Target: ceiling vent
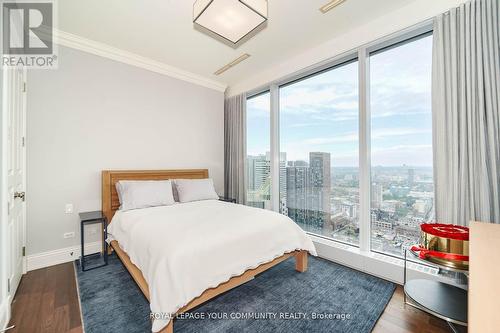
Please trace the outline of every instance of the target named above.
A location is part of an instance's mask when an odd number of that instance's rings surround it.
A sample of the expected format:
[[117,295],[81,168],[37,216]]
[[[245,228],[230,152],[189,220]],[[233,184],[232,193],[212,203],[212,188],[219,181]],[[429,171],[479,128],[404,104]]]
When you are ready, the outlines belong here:
[[319,10],[324,14],[341,4],[347,0],[333,0],[331,1],[330,1],[321,7]]
[[245,54],[242,55],[224,66],[219,69],[213,74],[218,75],[219,75],[223,73],[233,67],[250,57],[250,55],[245,53]]

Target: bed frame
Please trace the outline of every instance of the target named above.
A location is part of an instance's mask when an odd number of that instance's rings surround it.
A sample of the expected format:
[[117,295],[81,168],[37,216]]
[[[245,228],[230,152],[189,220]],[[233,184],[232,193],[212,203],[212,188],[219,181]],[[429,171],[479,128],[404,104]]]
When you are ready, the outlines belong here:
[[[201,179],[208,178],[208,169],[194,169],[192,170],[138,170],[116,171],[102,171],[102,210],[109,223],[119,206],[119,201],[115,186],[116,182],[120,180],[156,180],[179,179]],[[207,289],[198,297],[192,300],[182,308],[177,311],[177,314],[184,313],[231,289],[236,287],[252,279],[257,275],[293,256],[296,261],[295,269],[300,272],[305,272],[307,269],[307,263],[308,255],[307,251],[300,250],[288,253],[269,262],[261,265],[256,268],[247,270],[241,275],[234,277],[214,288]],[[111,246],[131,275],[147,299],[150,300],[149,288],[140,269],[132,263],[128,255],[120,247],[117,241],[112,241]],[[173,333],[173,320],[160,332],[163,333]]]

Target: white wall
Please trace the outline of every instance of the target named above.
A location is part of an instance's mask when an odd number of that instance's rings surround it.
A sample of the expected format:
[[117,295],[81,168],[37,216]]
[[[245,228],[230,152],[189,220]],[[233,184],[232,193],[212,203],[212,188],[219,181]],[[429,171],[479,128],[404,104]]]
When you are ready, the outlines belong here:
[[369,22],[336,38],[330,40],[316,47],[310,49],[289,59],[282,59],[280,63],[271,64],[264,71],[257,71],[254,75],[244,79],[229,87],[228,96],[232,96],[243,92],[247,92],[265,86],[269,86],[270,83],[281,80],[293,74],[315,66],[319,63],[323,62],[364,45],[427,20],[441,13],[466,1],[467,0],[417,0],[404,7],[386,14],[386,15]]
[[[222,194],[223,186],[223,93],[141,69],[65,47],[59,47],[59,68],[55,70],[33,70],[29,73],[28,88],[27,133],[27,252],[30,255],[80,245],[78,211],[101,210],[101,183],[100,172],[104,169],[150,169],[207,168],[216,185],[217,191]],[[65,214],[65,206],[68,202],[74,204],[74,214]],[[63,239],[63,233],[75,231],[76,236],[72,239]]]

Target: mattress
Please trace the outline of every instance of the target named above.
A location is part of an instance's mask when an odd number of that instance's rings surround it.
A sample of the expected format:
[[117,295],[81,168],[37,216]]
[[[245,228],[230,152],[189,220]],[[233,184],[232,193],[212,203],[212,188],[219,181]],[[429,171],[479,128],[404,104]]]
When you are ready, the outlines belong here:
[[316,256],[316,250],[309,236],[295,223],[288,217],[271,211],[215,200],[201,201],[126,211],[117,211],[108,228],[108,241],[116,240],[132,261],[142,272],[149,287],[151,312],[156,315],[151,329],[156,333],[165,327],[178,310],[200,295],[207,289],[215,287],[248,270],[295,250],[305,250]]

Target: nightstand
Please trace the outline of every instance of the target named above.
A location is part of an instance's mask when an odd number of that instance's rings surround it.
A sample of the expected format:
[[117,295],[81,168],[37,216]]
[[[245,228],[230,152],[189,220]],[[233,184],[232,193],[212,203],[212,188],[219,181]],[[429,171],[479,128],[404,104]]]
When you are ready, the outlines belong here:
[[[86,271],[104,266],[108,264],[108,255],[106,239],[107,237],[107,220],[101,211],[94,211],[90,212],[83,212],[79,213],[80,218],[81,232],[81,258],[80,260],[82,271]],[[98,223],[102,224],[102,239],[103,245],[102,247],[103,251],[102,255],[104,262],[103,264],[89,268],[85,269],[85,259],[96,256],[96,254],[85,255],[84,250],[84,244],[85,246],[84,237],[84,227],[87,225],[97,224]]]

